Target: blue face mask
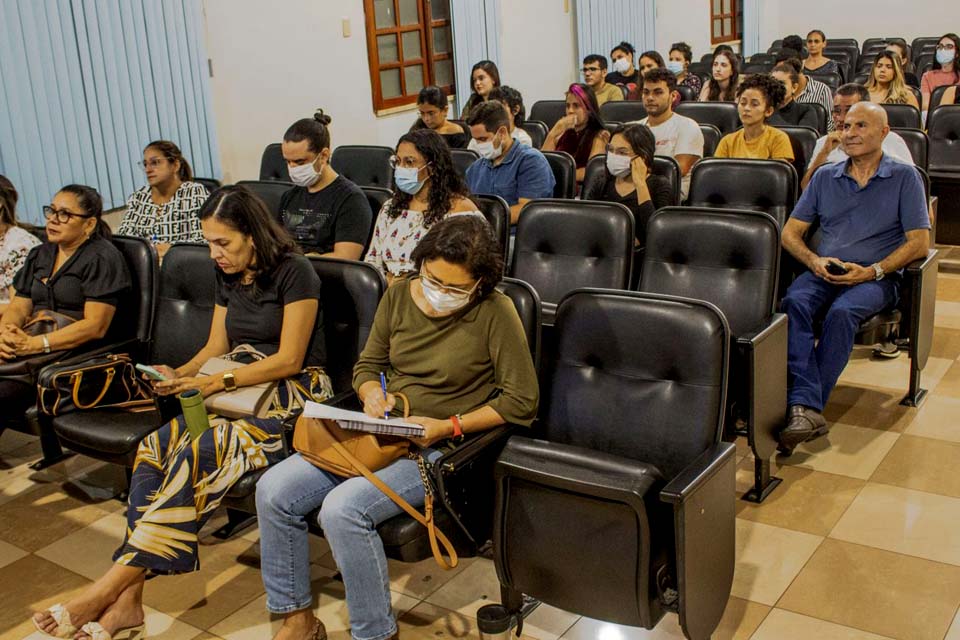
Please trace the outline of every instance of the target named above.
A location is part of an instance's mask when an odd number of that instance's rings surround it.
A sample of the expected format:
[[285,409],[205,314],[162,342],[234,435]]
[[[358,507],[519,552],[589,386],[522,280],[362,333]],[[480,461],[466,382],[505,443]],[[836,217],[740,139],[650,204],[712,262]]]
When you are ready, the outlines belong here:
[[953,61],[955,57],[955,50],[942,49],[938,49],[935,54],[937,62],[942,65],[947,64]]
[[418,193],[423,186],[425,180],[418,180],[419,169],[426,167],[416,168],[395,167],[394,172],[394,177],[397,187],[405,193],[412,195]]
[[684,66],[683,62],[671,60],[666,62],[666,68],[670,71],[676,75],[682,74]]

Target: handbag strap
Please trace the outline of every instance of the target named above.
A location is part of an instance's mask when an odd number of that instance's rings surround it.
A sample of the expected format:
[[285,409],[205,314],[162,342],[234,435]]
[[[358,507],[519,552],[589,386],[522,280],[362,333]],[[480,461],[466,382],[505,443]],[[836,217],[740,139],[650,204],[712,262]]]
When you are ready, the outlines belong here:
[[[337,440],[333,438],[332,443],[335,450],[342,456],[369,481],[407,513],[427,529],[432,553],[439,566],[445,570],[452,569],[458,565],[458,556],[453,546],[447,537],[436,527],[433,516],[433,497],[432,492],[425,479],[425,513],[422,514],[394,491],[372,472]],[[441,544],[450,559],[448,563],[444,558],[440,549]],[[422,462],[418,461],[422,476],[423,472]]]

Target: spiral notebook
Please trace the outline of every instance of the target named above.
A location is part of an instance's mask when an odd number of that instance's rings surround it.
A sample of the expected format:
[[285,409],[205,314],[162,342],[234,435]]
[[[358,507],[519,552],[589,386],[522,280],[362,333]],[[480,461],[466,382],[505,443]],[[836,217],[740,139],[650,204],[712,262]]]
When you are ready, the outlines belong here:
[[400,418],[380,419],[371,417],[362,412],[345,410],[314,402],[308,401],[304,406],[303,417],[335,420],[341,428],[349,430],[359,431],[381,435],[387,435],[411,438],[417,438],[425,436],[425,430],[422,426],[406,422]]

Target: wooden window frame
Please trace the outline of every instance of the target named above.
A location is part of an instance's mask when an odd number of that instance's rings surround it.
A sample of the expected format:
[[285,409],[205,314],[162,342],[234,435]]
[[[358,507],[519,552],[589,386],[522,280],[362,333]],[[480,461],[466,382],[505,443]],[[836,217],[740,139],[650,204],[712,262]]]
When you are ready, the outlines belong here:
[[[397,24],[384,28],[377,28],[374,0],[364,0],[364,7],[368,54],[368,63],[371,82],[374,112],[379,112],[416,104],[417,94],[407,95],[404,67],[422,65],[424,69],[424,86],[435,84],[435,63],[449,59],[451,68],[452,84],[440,86],[450,98],[455,95],[455,72],[453,60],[452,26],[450,17],[434,20],[432,14],[431,0],[416,0],[418,12],[419,22],[406,25],[399,25],[399,8],[400,0],[392,0]],[[380,72],[388,69],[399,69],[402,96],[383,99]],[[398,61],[380,64],[377,37],[383,35],[394,35],[397,43]],[[435,53],[433,47],[433,38],[434,30],[445,27],[450,31],[450,51],[443,53]],[[403,33],[419,32],[421,47],[418,57],[408,57],[403,48]]]
[[[710,19],[709,26],[711,37],[711,45],[714,46],[720,44],[740,41],[742,37],[742,27],[743,23],[742,4],[742,0],[730,0],[730,12],[722,12],[724,0],[720,0],[721,4],[721,12],[718,13],[714,11],[714,0],[707,0],[710,4]],[[723,22],[727,18],[731,18],[733,29],[731,33],[723,33]],[[721,28],[721,35],[715,38],[713,29],[715,20],[720,20]]]

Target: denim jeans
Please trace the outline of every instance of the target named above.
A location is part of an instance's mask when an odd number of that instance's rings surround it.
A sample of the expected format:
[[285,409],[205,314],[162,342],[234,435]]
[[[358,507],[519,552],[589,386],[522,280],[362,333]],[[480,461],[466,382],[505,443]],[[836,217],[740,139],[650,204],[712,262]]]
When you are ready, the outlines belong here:
[[[897,303],[899,277],[896,273],[883,280],[866,282],[851,286],[834,285],[823,280],[808,271],[795,280],[788,289],[781,306],[788,317],[788,406],[801,405],[822,411],[836,383],[850,356],[858,327],[863,320]],[[822,317],[823,321],[819,342],[815,346],[814,323]]]
[[[260,533],[261,567],[269,612],[283,614],[308,608],[312,602],[306,515],[320,506],[320,522],[344,582],[353,638],[357,640],[380,640],[389,637],[398,630],[391,609],[388,567],[383,545],[375,529],[379,524],[402,512],[401,508],[363,477],[345,479],[322,470],[295,454],[269,469],[257,484],[257,510]],[[377,476],[413,506],[421,506],[424,501],[424,489],[416,462],[403,458],[377,472]],[[440,451],[428,450],[424,453],[429,461],[439,457]]]

